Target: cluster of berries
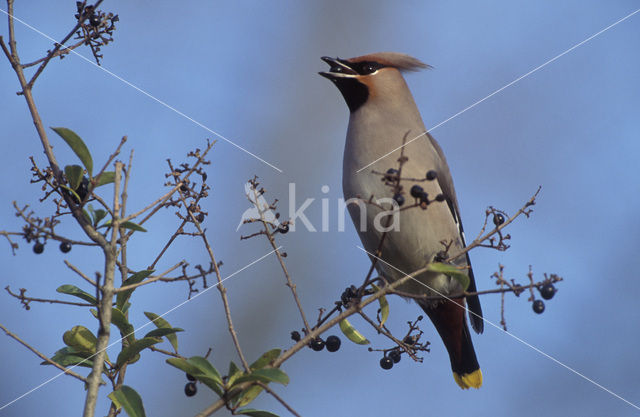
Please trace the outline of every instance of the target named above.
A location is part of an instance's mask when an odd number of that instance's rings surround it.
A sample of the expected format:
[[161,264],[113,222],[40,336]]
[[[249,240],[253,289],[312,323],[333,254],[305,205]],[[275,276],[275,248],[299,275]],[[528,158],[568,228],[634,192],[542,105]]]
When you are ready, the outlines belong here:
[[[44,243],[38,241],[37,240],[33,247],[33,252],[37,254],[42,254],[44,251],[44,247],[45,247]],[[59,248],[61,252],[66,253],[70,252],[70,251],[72,247],[71,243],[67,242],[68,241],[64,241],[60,244]]]
[[[322,337],[317,337],[310,342],[309,345],[310,348],[315,351],[322,351],[325,347],[330,352],[334,352],[338,351],[341,345],[341,340],[338,336],[332,335],[327,337],[326,341],[321,338]],[[297,331],[293,331],[291,334],[291,339],[297,342],[301,340],[301,334]]]

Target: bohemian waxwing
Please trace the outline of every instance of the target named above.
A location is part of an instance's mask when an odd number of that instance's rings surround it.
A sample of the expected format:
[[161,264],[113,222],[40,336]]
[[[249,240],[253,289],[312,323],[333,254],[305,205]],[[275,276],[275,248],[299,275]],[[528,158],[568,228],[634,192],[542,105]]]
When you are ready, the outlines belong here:
[[[392,191],[378,175],[398,166],[399,149],[381,159],[384,155],[402,146],[404,136],[407,142],[403,153],[409,159],[402,167],[401,178],[423,178],[430,169],[436,172],[436,180],[419,183],[432,201],[439,194],[444,195],[444,202],[431,202],[425,211],[417,207],[400,212],[396,230],[388,231],[381,249],[381,260],[375,264],[379,274],[393,281],[424,267],[428,262],[439,259],[446,253],[453,254],[465,246],[463,230],[452,178],[443,153],[439,145],[426,129],[412,95],[401,72],[422,70],[429,66],[414,58],[401,53],[383,52],[347,59],[323,57],[323,61],[330,65],[330,71],[319,73],[333,82],[341,92],[350,111],[343,163],[343,189],[345,201],[351,199],[390,198]],[[467,325],[464,298],[455,298],[450,301],[418,301],[438,331],[450,356],[454,379],[462,389],[482,386],[482,376]],[[349,204],[348,209],[365,249],[370,253],[377,253],[383,230],[379,219],[380,207],[361,203]],[[400,291],[420,295],[459,295],[463,289],[458,281],[443,274],[427,272],[401,286]],[[467,297],[472,328],[479,334],[483,331],[482,312],[478,295]],[[454,260],[455,266],[465,267],[470,280],[468,292],[476,292],[476,286],[468,255]],[[401,184],[408,198],[408,191],[416,182],[402,180]],[[450,245],[447,253],[443,241]],[[423,133],[419,139],[410,140]],[[367,221],[361,220],[361,213]]]

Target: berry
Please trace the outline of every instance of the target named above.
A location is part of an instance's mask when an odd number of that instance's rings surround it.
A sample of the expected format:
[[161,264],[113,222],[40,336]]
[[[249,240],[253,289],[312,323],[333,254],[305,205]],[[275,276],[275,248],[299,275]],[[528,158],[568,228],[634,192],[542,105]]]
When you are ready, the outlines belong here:
[[423,316],[421,315],[419,315],[417,319],[419,321],[423,320]]
[[401,358],[401,354],[398,350],[394,350],[390,352],[388,356],[392,359],[393,363],[397,363],[400,362]]
[[540,314],[544,312],[545,306],[543,301],[541,300],[535,300],[533,303],[533,311],[538,314]]
[[82,201],[84,201],[89,191],[89,182],[88,178],[83,176],[81,183],[75,191],[79,197],[80,197],[81,201],[77,202],[78,204]]
[[500,226],[501,225],[505,222],[505,218],[504,217],[501,213],[496,213],[493,218],[493,222],[496,226]]
[[197,388],[195,382],[188,382],[185,386],[184,390],[185,394],[187,397],[191,397],[195,395],[197,392]]
[[284,225],[279,226],[277,230],[278,230],[278,232],[282,234],[286,234],[289,230],[289,226],[288,224],[284,224]]
[[301,340],[301,336],[299,332],[297,331],[292,331],[291,334],[291,339],[295,341],[295,342],[299,342]]
[[200,213],[196,216],[196,220],[200,223],[201,223],[205,220],[205,216],[204,213]]
[[71,244],[68,242],[64,241],[60,244],[59,248],[61,252],[66,253],[70,252],[72,248]]
[[426,179],[430,181],[432,181],[437,178],[437,172],[434,170],[428,170],[426,174]]
[[99,25],[101,21],[100,17],[97,15],[93,14],[89,19],[91,26],[95,27],[99,26]]
[[541,295],[543,299],[548,300],[550,300],[554,295],[556,291],[555,287],[550,283],[548,283],[544,285],[539,289]]
[[196,381],[196,378],[192,375],[188,373],[186,373],[186,377],[188,380],[193,382]]
[[413,185],[410,191],[411,196],[417,199],[422,197],[421,196],[424,194],[424,191],[422,187],[418,185]]
[[399,172],[398,170],[391,168],[387,170],[386,174],[383,179],[383,180],[392,181],[396,179]]
[[334,352],[338,351],[341,345],[341,340],[338,336],[332,335],[327,338],[326,343],[326,347],[329,352]]
[[185,193],[189,190],[188,186],[184,183],[182,185],[181,183],[180,190],[181,192]]
[[382,369],[388,370],[392,368],[393,366],[393,360],[386,356],[384,356],[380,361],[380,365]]
[[324,349],[325,345],[324,339],[323,341],[322,338],[318,337],[312,341],[310,345],[313,350],[316,351],[320,351]]
[[44,244],[40,242],[36,242],[33,247],[33,252],[37,254],[39,254],[43,253],[44,249]]
[[395,194],[393,198],[396,202],[399,205],[397,206],[401,206],[403,205],[405,200],[403,195],[402,197],[402,195],[398,193],[399,194]]
[[438,194],[435,198],[436,201],[441,202],[445,201],[446,197],[442,194]]

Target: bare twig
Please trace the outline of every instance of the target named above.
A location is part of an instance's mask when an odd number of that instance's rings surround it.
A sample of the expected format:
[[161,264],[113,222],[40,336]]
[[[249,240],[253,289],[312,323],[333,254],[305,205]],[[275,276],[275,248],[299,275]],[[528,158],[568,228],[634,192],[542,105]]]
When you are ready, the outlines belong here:
[[[276,244],[275,239],[271,231],[269,226],[271,223],[267,221],[264,214],[268,207],[261,207],[258,197],[259,197],[256,180],[254,179],[252,183],[252,188],[254,195],[254,204],[258,211],[260,216],[260,220],[263,225],[263,229],[276,255],[287,282],[287,284],[291,291],[304,324],[307,333],[311,331],[311,327],[308,322],[296,290],[296,286],[293,282],[287,269],[280,251]],[[250,198],[249,201],[253,201]]]
[[257,384],[261,387],[268,393],[272,396],[293,415],[297,417],[301,417],[299,413],[298,413],[285,401],[271,389],[268,385],[258,381]]
[[94,287],[98,287],[98,284],[87,276],[75,266],[66,260],[64,260],[65,265]]
[[11,291],[9,286],[6,286],[5,289],[11,296],[20,300],[26,310],[30,309],[29,302],[37,302],[55,304],[59,304],[76,306],[85,307],[92,307],[95,305],[87,303],[73,302],[54,299],[50,299],[29,297],[25,296],[26,289],[22,288],[20,290],[20,294],[16,294]]
[[141,282],[120,287],[115,289],[113,293],[118,293],[136,288],[145,285],[161,280],[168,274],[172,272],[186,263],[186,261],[181,261],[164,272],[159,275],[149,278]]

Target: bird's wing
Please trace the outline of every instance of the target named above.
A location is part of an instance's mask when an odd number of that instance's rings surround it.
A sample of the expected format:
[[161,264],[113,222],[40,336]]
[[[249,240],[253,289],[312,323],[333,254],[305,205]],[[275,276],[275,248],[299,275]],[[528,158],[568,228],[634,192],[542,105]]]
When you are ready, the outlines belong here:
[[[431,144],[438,154],[440,163],[436,170],[438,175],[437,180],[445,198],[455,222],[456,222],[463,245],[466,245],[462,221],[459,214],[459,208],[451,174],[447,166],[446,160],[443,152],[437,141],[427,132],[427,136]],[[483,327],[482,311],[480,301],[477,295],[467,297],[469,311],[469,315],[473,329],[478,333],[483,333]],[[470,254],[466,253],[466,262],[469,268],[468,273],[470,279],[470,283],[467,292],[476,292],[477,289],[469,255]]]

